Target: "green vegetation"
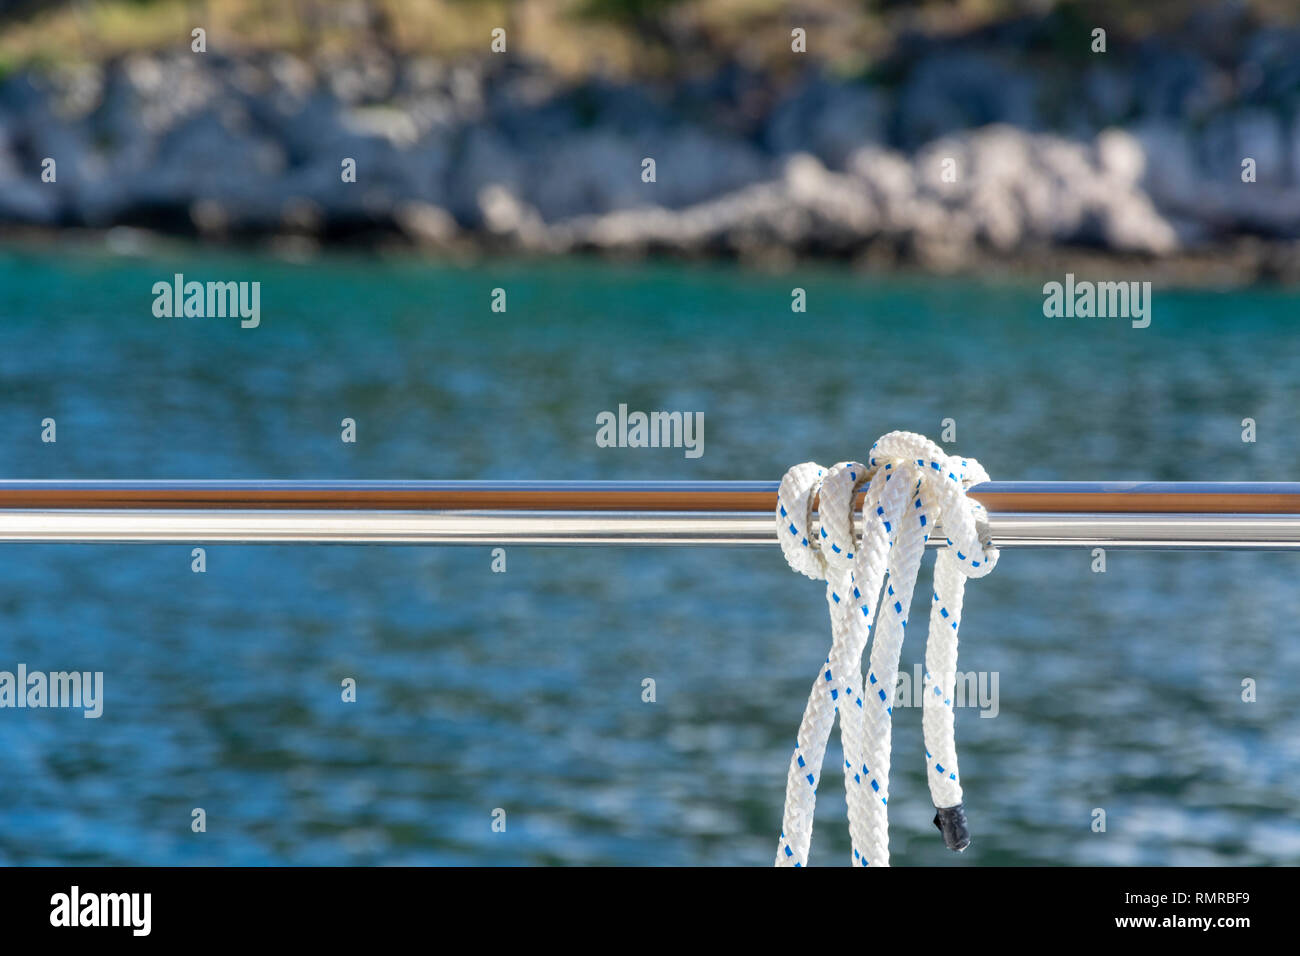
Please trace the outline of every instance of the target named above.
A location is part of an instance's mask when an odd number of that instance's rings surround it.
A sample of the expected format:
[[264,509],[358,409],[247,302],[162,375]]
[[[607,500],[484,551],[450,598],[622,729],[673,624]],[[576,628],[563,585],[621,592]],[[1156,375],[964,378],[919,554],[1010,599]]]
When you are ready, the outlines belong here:
[[[98,61],[135,51],[188,50],[191,29],[201,26],[207,31],[209,51],[284,50],[321,57],[369,48],[444,57],[483,52],[493,27],[506,27],[512,52],[548,63],[561,72],[579,74],[598,69],[613,73],[642,74],[733,60],[756,66],[790,69],[789,31],[796,26],[809,30],[809,54],[842,71],[861,71],[904,30],[946,35],[982,29],[1016,17],[1048,15],[1061,24],[1105,26],[1113,38],[1182,29],[1197,13],[1218,7],[1217,0],[1008,0],[808,0],[795,4],[774,0],[0,0],[0,71],[33,64]],[[1259,21],[1295,23],[1300,17],[1300,5],[1291,0],[1249,0],[1245,5]]]

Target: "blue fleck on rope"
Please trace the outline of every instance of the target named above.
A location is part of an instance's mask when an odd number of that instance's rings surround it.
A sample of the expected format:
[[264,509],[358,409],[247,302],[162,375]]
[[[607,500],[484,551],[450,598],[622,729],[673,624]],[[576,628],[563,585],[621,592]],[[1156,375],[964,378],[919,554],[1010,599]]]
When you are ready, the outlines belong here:
[[[892,431],[874,444],[867,464],[844,461],[827,470],[812,462],[793,466],[781,481],[776,511],[777,537],[792,569],[825,583],[832,633],[831,651],[815,679],[800,726],[787,777],[786,800],[776,866],[807,865],[820,772],[833,723],[839,718],[853,862],[857,867],[889,865],[887,816],[893,696],[907,617],[927,540],[938,530],[947,540],[936,561],[923,694],[923,721],[928,781],[936,810],[935,822],[949,847],[961,851],[969,844],[956,759],[952,702],[956,675],[957,634],[966,578],[987,575],[997,563],[998,551],[988,542],[987,513],[965,490],[989,478],[977,461],[948,455],[922,435]],[[853,501],[865,486],[864,502],[855,534]],[[862,675],[862,658],[869,641],[871,645],[867,676]]]

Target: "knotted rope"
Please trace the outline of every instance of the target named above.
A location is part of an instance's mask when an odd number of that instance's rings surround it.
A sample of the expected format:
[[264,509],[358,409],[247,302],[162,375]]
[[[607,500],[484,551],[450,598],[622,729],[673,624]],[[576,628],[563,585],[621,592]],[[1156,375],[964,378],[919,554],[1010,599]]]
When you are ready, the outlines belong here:
[[[950,849],[963,850],[969,844],[956,759],[953,707],[958,630],[966,578],[984,577],[996,564],[999,552],[988,543],[987,513],[965,490],[989,478],[976,460],[950,456],[922,435],[892,431],[873,444],[867,464],[844,461],[827,470],[813,462],[793,466],[781,481],[776,512],[778,535],[789,566],[806,576],[825,581],[832,628],[832,650],[815,681],[798,732],[787,781],[783,828],[775,862],[779,867],[807,864],[820,771],[832,724],[839,713],[853,860],[858,865],[889,865],[887,812],[893,699],[906,620],[925,545],[939,521],[947,543],[936,560],[923,693],[923,723],[929,786],[937,812],[935,822]],[[854,537],[853,503],[862,485],[867,485],[860,523],[861,538]],[[875,634],[865,683],[862,674],[862,656],[873,629]],[[820,527],[814,535],[811,513],[816,500]]]

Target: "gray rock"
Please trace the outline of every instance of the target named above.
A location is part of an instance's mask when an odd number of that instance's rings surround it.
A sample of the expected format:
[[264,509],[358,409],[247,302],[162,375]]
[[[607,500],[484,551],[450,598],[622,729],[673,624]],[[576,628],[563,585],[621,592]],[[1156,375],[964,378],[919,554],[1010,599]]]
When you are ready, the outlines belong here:
[[0,177],[0,223],[50,227],[58,224],[60,220],[59,204],[53,186],[25,180],[5,180]]
[[522,195],[529,175],[523,156],[495,130],[486,126],[473,126],[463,134],[448,173],[448,207],[460,222],[472,228],[483,223],[479,200],[480,194],[489,187],[501,187],[514,196]]
[[657,205],[663,194],[658,183],[642,183],[641,178],[641,161],[645,154],[630,140],[610,131],[598,130],[562,137],[539,150],[526,176],[528,194],[544,219],[549,222],[640,206]]
[[398,204],[395,213],[395,219],[399,227],[416,244],[434,248],[450,245],[457,237],[459,232],[455,219],[448,212],[434,205],[414,200],[404,200]]
[[858,85],[848,86],[833,84],[820,76],[802,85],[776,105],[765,129],[766,146],[778,156],[800,153],[811,153],[832,169],[842,169],[853,152],[866,144],[881,143],[886,139],[888,112],[886,98],[874,88]]
[[995,56],[963,51],[950,55],[940,55],[921,60],[911,71],[899,95],[897,106],[897,141],[904,149],[915,149],[949,132],[997,123],[1007,123],[1027,130],[1040,126],[1038,114],[1039,84],[1031,72],[1014,69]]
[[[757,182],[770,173],[769,164],[756,150],[744,142],[707,132],[695,127],[680,127],[644,138],[641,155],[656,158],[657,182],[652,185],[652,201],[670,208],[683,208]],[[634,168],[636,184],[640,182],[640,156]]]
[[[850,256],[878,248],[896,249],[939,267],[968,262],[985,251],[1009,257],[1048,245],[1085,244],[1117,252],[1165,255],[1197,243],[1249,234],[1285,239],[1300,237],[1300,122],[1290,95],[1300,74],[1300,33],[1263,29],[1252,37],[1240,64],[1155,43],[1090,64],[1078,77],[958,43],[918,44],[889,89],[812,74],[774,102],[766,82],[739,69],[718,81],[684,81],[670,90],[592,80],[564,90],[555,76],[520,62],[448,64],[369,53],[313,62],[287,55],[136,55],[100,68],[70,68],[46,78],[23,74],[0,84],[0,223],[140,224],[166,231],[285,233],[304,239],[380,229],[438,249],[474,240],[546,252],[590,248],[622,252],[664,249],[693,255],[771,253]],[[39,184],[40,159],[58,161],[58,184]],[[1244,155],[1258,161],[1258,183],[1239,182]],[[341,181],[342,159],[356,160],[358,182]],[[1043,103],[1043,92],[1068,89],[1071,103]],[[656,182],[642,183],[642,159],[656,161]],[[949,183],[941,174],[950,158],[958,175]],[[1059,117],[1057,133],[1041,130]]]
[[27,225],[53,226],[59,221],[59,188],[57,184],[41,183],[38,169],[24,170],[21,162],[14,152],[10,129],[7,124],[0,122],[0,223],[6,222]]

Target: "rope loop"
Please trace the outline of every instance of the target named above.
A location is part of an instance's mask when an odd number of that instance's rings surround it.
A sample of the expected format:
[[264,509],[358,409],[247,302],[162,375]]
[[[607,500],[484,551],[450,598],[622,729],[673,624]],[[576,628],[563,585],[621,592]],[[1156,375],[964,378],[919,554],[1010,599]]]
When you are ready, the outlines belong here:
[[[950,849],[963,850],[969,843],[956,759],[952,709],[958,631],[965,579],[984,577],[997,565],[999,551],[991,544],[986,510],[965,492],[989,478],[976,459],[951,456],[922,435],[897,430],[881,437],[872,447],[867,462],[840,462],[828,470],[812,461],[791,467],[780,484],[776,513],[777,533],[787,562],[797,573],[825,582],[832,629],[832,648],[811,690],[790,764],[777,865],[802,866],[807,862],[820,771],[831,728],[838,715],[845,760],[844,773],[854,865],[888,865],[887,809],[893,698],[903,634],[922,555],[931,534],[940,527],[946,541],[936,562],[923,696],[927,775],[936,810],[935,822]],[[864,502],[855,524],[854,502],[865,487]],[[861,667],[868,641],[872,647],[865,679]]]

